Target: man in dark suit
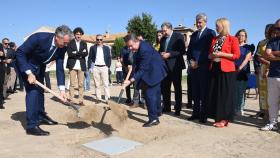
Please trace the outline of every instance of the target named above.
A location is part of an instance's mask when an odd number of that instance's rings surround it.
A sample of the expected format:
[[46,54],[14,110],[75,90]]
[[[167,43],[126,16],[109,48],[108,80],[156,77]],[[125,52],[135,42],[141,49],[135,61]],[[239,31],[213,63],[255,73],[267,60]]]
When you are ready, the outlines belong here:
[[215,37],[215,31],[206,27],[207,19],[207,18],[206,14],[202,13],[201,13],[196,16],[196,25],[198,30],[194,32],[191,36],[191,38],[187,53],[189,66],[191,67],[190,72],[191,70],[192,78],[191,85],[193,96],[194,103],[192,116],[187,120],[194,120],[199,119],[200,123],[205,123],[206,121],[205,110],[205,105],[207,100],[209,79],[209,65],[210,61],[208,57],[209,51],[211,44],[212,38]]
[[4,109],[5,107],[3,106],[4,102],[3,89],[4,82],[5,76],[5,66],[4,59],[5,61],[5,56],[3,48],[3,46],[0,42],[0,77],[1,75],[0,80],[0,109]]
[[163,112],[170,112],[171,110],[171,84],[173,83],[175,91],[175,115],[178,116],[180,115],[182,100],[182,87],[181,83],[182,77],[182,70],[185,69],[185,65],[183,57],[183,55],[185,52],[185,46],[184,39],[183,35],[179,33],[173,32],[171,23],[167,22],[166,22],[161,25],[161,26],[164,37],[161,39],[160,43],[160,47],[159,51],[162,57],[167,65],[168,69],[168,73],[167,77],[163,80],[161,86],[161,90],[163,98]]
[[142,127],[149,127],[160,124],[159,123],[158,115],[161,111],[160,98],[161,89],[160,84],[162,80],[166,77],[166,66],[160,55],[155,50],[152,45],[144,41],[140,41],[135,34],[126,35],[125,40],[126,44],[130,50],[136,53],[135,55],[134,72],[133,77],[129,80],[124,82],[125,86],[130,85],[133,81],[137,83],[136,87],[145,91],[145,100],[148,110],[149,121],[147,121]]
[[73,101],[74,97],[74,95],[76,79],[78,79],[79,97],[79,104],[80,106],[84,106],[83,100],[84,82],[84,73],[86,70],[86,63],[85,58],[88,54],[87,45],[87,43],[81,40],[81,38],[84,33],[84,32],[81,27],[76,27],[73,31],[75,38],[76,39],[71,40],[68,46],[67,51],[68,56],[67,65],[66,67],[69,69],[70,79],[70,100]]
[[111,64],[111,51],[109,47],[105,45],[103,45],[103,36],[100,34],[99,33],[96,37],[96,44],[93,46],[91,46],[88,59],[88,69],[92,69],[94,82],[95,82],[96,98],[97,99],[96,104],[99,104],[101,101],[101,83],[103,83],[103,86],[105,94],[105,102],[108,103],[108,100],[110,97],[109,81],[108,70],[110,68]]
[[26,93],[26,113],[27,125],[26,130],[27,134],[40,136],[45,135],[49,135],[49,132],[43,130],[38,126],[42,124],[53,125],[57,124],[57,122],[48,117],[45,111],[44,104],[44,90],[35,84],[36,80],[43,83],[46,64],[56,59],[56,71],[57,81],[61,96],[66,100],[65,89],[65,79],[64,70],[63,66],[64,56],[66,52],[67,45],[71,39],[73,35],[71,30],[67,26],[63,25],[56,29],[55,33],[51,33],[43,32],[35,33],[28,38],[16,51],[16,63],[21,73],[24,82]]

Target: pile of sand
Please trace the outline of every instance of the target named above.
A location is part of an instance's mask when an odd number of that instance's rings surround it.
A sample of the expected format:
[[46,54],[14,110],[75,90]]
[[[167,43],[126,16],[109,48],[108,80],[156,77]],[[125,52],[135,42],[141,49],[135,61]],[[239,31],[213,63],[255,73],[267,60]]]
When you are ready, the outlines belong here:
[[128,116],[126,108],[123,106],[118,105],[115,103],[110,102],[109,105],[110,109],[107,108],[109,107],[104,105],[104,107],[100,106],[93,105],[89,106],[84,106],[80,108],[78,113],[77,114],[75,110],[69,108],[69,112],[67,112],[63,119],[67,122],[85,122],[94,126],[98,124],[101,125],[109,125],[113,127],[114,128],[118,128],[125,124],[127,120]]

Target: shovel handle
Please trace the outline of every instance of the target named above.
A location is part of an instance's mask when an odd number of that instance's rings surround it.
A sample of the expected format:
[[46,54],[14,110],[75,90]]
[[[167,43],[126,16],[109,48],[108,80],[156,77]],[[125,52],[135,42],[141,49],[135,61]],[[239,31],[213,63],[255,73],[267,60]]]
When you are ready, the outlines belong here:
[[44,85],[43,84],[36,80],[35,83],[40,87],[52,94],[56,97],[60,99],[60,100],[64,102],[65,99],[55,92]]
[[[133,67],[131,66],[133,65],[129,65],[128,68],[129,69],[125,79],[125,81],[128,80],[132,72]],[[122,89],[125,89],[125,86],[122,86]]]

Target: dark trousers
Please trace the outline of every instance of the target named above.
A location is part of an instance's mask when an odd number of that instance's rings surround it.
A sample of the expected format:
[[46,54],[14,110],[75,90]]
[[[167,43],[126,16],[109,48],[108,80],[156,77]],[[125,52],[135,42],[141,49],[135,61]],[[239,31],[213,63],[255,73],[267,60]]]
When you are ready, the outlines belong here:
[[148,112],[149,121],[158,120],[158,113],[161,113],[161,87],[160,83],[156,85],[151,87],[147,85],[144,82],[144,87],[142,88],[144,91],[145,97],[145,101],[147,106]]
[[[127,101],[128,100],[132,101],[131,100],[131,96],[130,85],[125,88],[126,94]],[[124,78],[126,78],[128,72],[124,70],[123,73]]]
[[174,88],[175,92],[175,110],[177,111],[181,111],[182,97],[182,87],[181,83],[182,77],[182,70],[178,70],[174,72],[169,72],[167,76],[162,82],[161,85],[161,91],[163,98],[163,108],[164,112],[166,109],[167,111],[171,110],[171,84],[173,83]]
[[45,73],[45,77],[44,75],[45,79],[46,85],[49,89],[51,89],[50,76],[49,77],[50,72],[48,71],[46,72]]
[[0,63],[0,77],[1,75],[0,80],[0,104],[3,104],[4,97],[3,94],[3,89],[5,77],[5,64],[1,62]]
[[209,86],[209,80],[210,72],[207,70],[202,70],[196,69],[198,70],[193,70],[192,75],[192,81],[191,83],[192,87],[192,91],[194,103],[192,116],[202,118],[202,119],[206,117],[205,109],[206,107],[208,94]]
[[[23,78],[26,92],[26,113],[27,129],[32,128],[39,125],[40,122],[39,121],[46,116],[44,104],[44,90],[38,86],[29,84],[27,80],[27,76],[25,73],[21,73],[22,77]],[[34,72],[34,76],[35,75],[37,80],[43,84],[44,84],[44,80],[45,68],[42,68],[38,67],[37,72]]]
[[193,98],[192,89],[192,85],[191,87],[192,83],[192,75],[190,72],[187,76],[187,90],[188,104],[192,105]]
[[[19,80],[19,84],[21,90],[22,89],[24,88],[24,84],[22,76],[19,71],[18,67],[16,66],[15,65],[15,69],[17,76],[17,80]],[[15,84],[15,87],[18,85],[16,84]],[[16,88],[15,88],[15,89],[16,89]]]
[[121,71],[116,71],[116,75],[117,83],[122,83],[123,81],[123,72]]

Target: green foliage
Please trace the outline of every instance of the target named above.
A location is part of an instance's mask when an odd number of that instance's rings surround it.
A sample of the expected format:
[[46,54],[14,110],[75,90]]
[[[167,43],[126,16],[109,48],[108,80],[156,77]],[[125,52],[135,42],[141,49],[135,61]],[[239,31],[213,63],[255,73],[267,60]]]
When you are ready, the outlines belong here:
[[141,17],[138,15],[134,16],[133,18],[128,21],[128,24],[126,28],[128,32],[134,33],[137,35],[142,35],[145,40],[150,42],[153,43],[155,42],[156,37],[157,27],[155,23],[155,22],[152,21],[152,16],[146,13],[142,13],[142,17]]
[[112,47],[113,52],[112,53],[114,58],[120,56],[120,52],[121,48],[125,46],[125,43],[123,38],[121,36],[120,38],[116,38]]

